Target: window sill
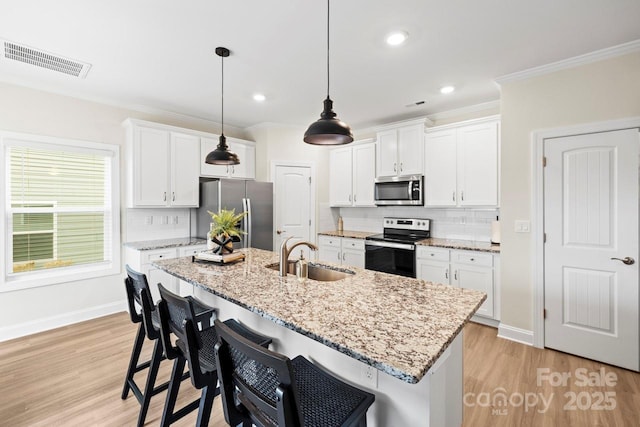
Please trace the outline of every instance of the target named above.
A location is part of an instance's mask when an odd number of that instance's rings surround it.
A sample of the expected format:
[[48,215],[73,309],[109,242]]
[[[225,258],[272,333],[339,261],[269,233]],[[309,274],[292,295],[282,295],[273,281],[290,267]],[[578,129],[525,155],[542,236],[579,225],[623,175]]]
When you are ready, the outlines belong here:
[[120,266],[115,263],[105,263],[103,264],[70,268],[63,268],[30,272],[25,274],[6,275],[4,285],[0,286],[0,293],[17,291],[45,286],[57,285],[65,283],[102,277],[119,274],[121,270]]

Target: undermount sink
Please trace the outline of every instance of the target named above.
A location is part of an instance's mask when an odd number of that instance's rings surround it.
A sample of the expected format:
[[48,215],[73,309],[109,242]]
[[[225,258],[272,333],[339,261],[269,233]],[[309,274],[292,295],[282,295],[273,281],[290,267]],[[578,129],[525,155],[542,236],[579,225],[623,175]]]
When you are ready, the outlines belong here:
[[[349,270],[339,270],[326,266],[318,264],[308,263],[308,278],[312,280],[321,281],[337,281],[354,275],[356,273]],[[287,273],[295,275],[295,261],[289,261],[288,264]],[[274,263],[264,266],[267,268],[275,270],[279,270],[279,263]]]

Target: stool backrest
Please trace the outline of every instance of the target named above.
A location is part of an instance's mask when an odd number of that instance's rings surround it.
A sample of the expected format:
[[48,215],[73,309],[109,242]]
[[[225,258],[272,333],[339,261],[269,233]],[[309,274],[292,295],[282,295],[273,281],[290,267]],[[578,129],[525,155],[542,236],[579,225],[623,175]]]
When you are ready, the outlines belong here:
[[153,324],[152,319],[152,313],[155,309],[146,275],[134,270],[128,265],[125,266],[127,274],[125,281],[125,286],[127,294],[127,298],[131,320],[135,323],[143,322],[146,334],[149,339],[157,339],[159,336],[159,332]]
[[[158,304],[161,328],[161,337],[166,357],[172,359],[183,356],[188,362],[191,379],[194,386],[201,389],[206,382],[201,367],[199,352],[203,345],[192,302],[190,298],[185,298],[170,291],[158,283],[161,299]],[[184,352],[177,346],[172,344],[171,333],[184,344]]]
[[[221,390],[223,409],[228,423],[235,425],[247,421],[247,413],[254,425],[261,426],[302,427],[303,422],[299,407],[299,399],[290,359],[285,356],[267,349],[246,339],[216,319],[215,326],[218,337],[216,348],[216,359]],[[240,405],[236,407],[236,397]]]

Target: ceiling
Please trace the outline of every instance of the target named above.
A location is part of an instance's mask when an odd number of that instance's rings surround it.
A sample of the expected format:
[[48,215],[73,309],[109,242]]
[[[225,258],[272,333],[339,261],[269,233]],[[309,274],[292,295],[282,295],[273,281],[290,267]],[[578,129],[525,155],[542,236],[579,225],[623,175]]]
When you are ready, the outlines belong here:
[[[231,50],[231,56],[225,60],[225,123],[242,128],[267,121],[305,126],[318,118],[326,92],[326,1],[274,0],[188,0],[85,1],[59,0],[0,0],[0,38],[92,64],[87,76],[83,79],[0,58],[0,80],[58,93],[127,107],[168,111],[220,122],[221,64],[214,47],[225,46]],[[636,0],[410,0],[400,1],[364,0],[334,0],[331,4],[331,95],[337,115],[356,129],[397,120],[423,116],[499,99],[499,88],[493,81],[500,76],[635,40],[640,39],[640,1]],[[390,47],[383,42],[387,33],[398,28],[410,34],[404,46]],[[440,86],[451,84],[458,89],[450,95],[439,94]],[[265,93],[267,100],[259,104],[251,98],[255,92]],[[406,106],[424,100],[422,106]]]

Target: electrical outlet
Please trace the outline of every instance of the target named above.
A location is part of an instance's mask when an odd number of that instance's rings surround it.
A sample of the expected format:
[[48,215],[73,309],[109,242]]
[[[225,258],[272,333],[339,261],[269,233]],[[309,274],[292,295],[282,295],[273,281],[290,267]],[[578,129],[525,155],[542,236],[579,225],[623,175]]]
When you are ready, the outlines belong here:
[[174,217],[173,215],[173,222],[171,223],[175,224],[178,224],[179,222],[179,218],[176,214]]
[[152,225],[153,223],[153,216],[145,216],[144,220],[144,224],[147,225]]
[[361,369],[361,376],[362,384],[369,387],[373,389],[377,388],[378,372],[373,366],[362,364]]

